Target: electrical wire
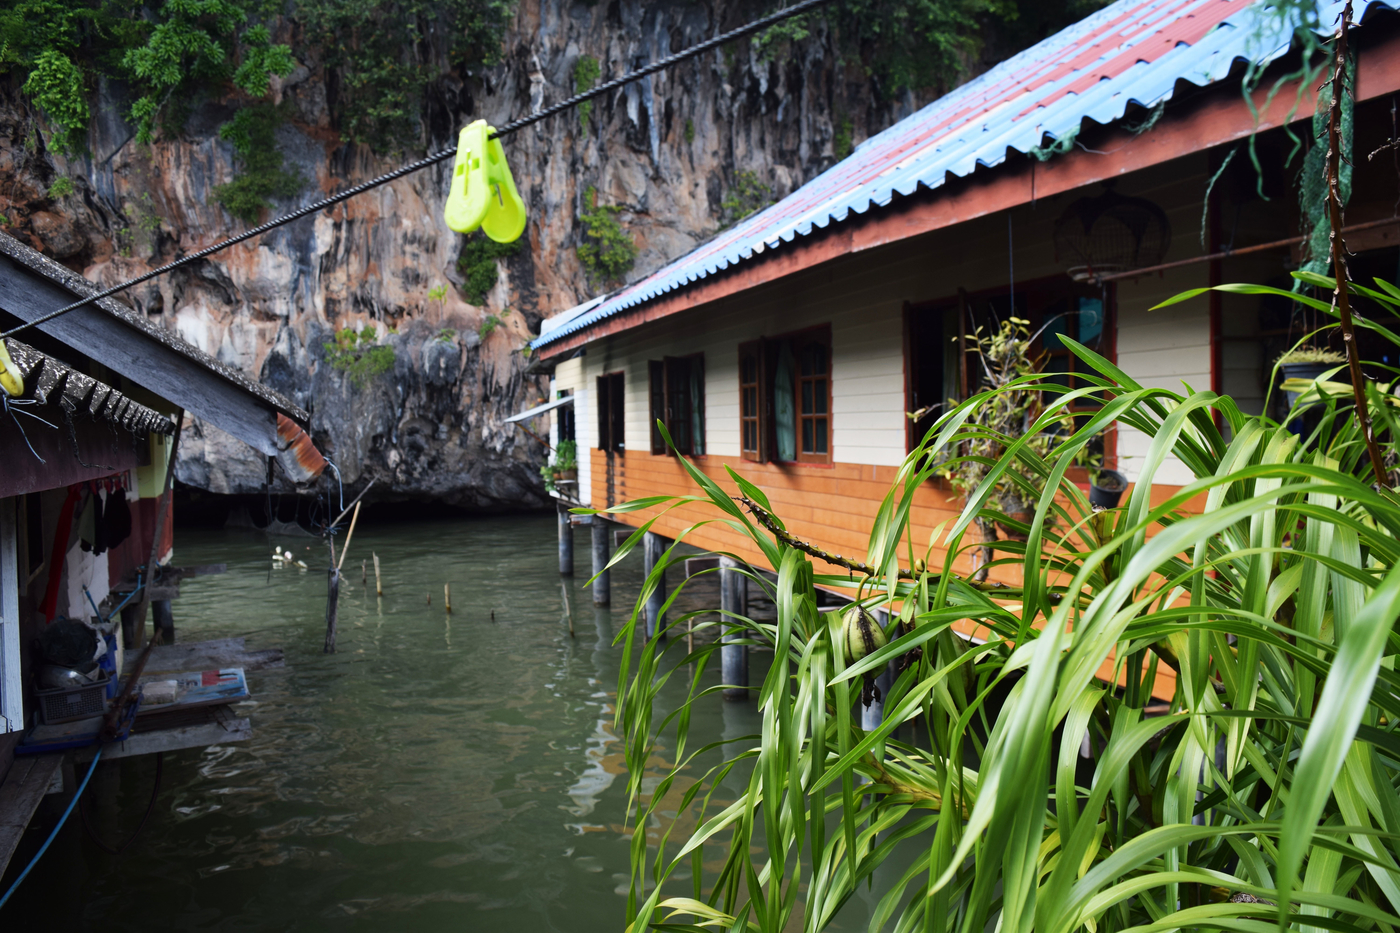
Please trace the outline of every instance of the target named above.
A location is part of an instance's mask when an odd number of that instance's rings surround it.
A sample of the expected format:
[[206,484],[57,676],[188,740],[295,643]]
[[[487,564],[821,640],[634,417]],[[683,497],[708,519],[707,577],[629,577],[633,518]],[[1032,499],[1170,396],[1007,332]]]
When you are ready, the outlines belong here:
[[[440,151],[255,227],[53,311],[1,333],[0,338],[9,337],[28,329],[204,258],[229,247],[321,211],[367,191],[441,162],[454,158],[457,151],[455,147]],[[502,138],[552,116],[738,39],[754,34],[782,21],[828,4],[833,0],[805,0],[799,3],[678,52],[591,89],[497,128],[491,138]]]
[[85,777],[56,825],[37,853],[0,899],[0,908],[2,908],[47,850],[65,823],[75,806],[78,802],[90,780],[101,757],[102,748],[99,744],[91,765]]

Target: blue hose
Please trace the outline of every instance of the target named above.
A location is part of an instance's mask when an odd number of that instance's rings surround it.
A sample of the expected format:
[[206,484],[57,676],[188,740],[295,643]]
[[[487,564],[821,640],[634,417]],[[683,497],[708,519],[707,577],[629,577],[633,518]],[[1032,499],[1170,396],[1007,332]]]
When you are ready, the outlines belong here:
[[74,808],[89,782],[100,758],[102,749],[100,744],[88,771],[58,822],[38,852],[10,887],[0,899],[0,909],[6,903],[44,854],[59,832]]

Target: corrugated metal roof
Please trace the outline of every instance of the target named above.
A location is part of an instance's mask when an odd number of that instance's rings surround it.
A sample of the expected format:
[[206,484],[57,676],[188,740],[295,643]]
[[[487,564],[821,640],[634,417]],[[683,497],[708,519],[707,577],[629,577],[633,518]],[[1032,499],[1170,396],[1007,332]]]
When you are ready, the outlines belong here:
[[[1122,0],[1022,52],[861,144],[850,156],[777,203],[725,231],[688,254],[615,293],[578,306],[546,324],[532,345],[541,348],[634,306],[650,301],[835,223],[889,204],[895,196],[941,187],[948,175],[963,176],[1004,163],[1008,148],[1022,153],[1077,133],[1086,118],[1103,125],[1122,118],[1130,103],[1149,109],[1171,99],[1178,80],[1201,87],[1226,78],[1237,61],[1271,62],[1288,51],[1293,29],[1266,0]],[[1324,27],[1336,22],[1344,3],[1323,1],[1317,7]],[[1400,0],[1363,0],[1354,11],[1359,23],[1372,6],[1395,10]]]

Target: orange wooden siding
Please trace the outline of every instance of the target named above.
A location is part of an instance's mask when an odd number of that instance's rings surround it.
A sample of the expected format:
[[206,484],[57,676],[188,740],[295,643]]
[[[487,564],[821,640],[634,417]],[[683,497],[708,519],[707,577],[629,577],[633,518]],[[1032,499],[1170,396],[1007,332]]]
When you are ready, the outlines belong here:
[[[752,462],[738,458],[711,455],[692,459],[692,463],[727,491],[739,492],[724,468],[728,467],[763,491],[791,534],[835,555],[866,561],[871,523],[898,473],[895,467],[840,463],[827,467]],[[673,540],[699,522],[710,522],[685,533],[684,542],[702,550],[730,553],[762,569],[766,560],[752,540],[718,521],[726,516],[709,503],[691,503],[666,510],[665,506],[616,516],[612,519],[635,528],[659,514],[652,531]],[[614,504],[654,496],[686,496],[703,494],[675,456],[630,451],[613,455]],[[963,504],[962,498],[943,482],[925,484],[916,491],[910,525],[916,555],[922,556],[929,547],[930,536],[940,523],[954,524]],[[607,504],[607,453],[591,449],[591,498],[596,508]],[[1156,675],[1153,695],[1169,700],[1175,689],[1175,673],[1163,664]],[[1150,500],[1157,505],[1179,492],[1180,486],[1154,486]],[[971,620],[954,626],[965,636],[984,637],[988,633]],[[1009,586],[1020,582],[1019,568],[1005,566],[996,576]],[[955,571],[965,574],[973,569],[968,551],[955,562]],[[1111,656],[1098,673],[1102,680],[1115,679]],[[818,572],[841,574],[842,568],[816,560]],[[947,551],[935,547],[929,564],[939,568]],[[1187,511],[1198,512],[1204,505],[1204,496],[1189,501]],[[968,544],[978,541],[975,529],[967,537]]]

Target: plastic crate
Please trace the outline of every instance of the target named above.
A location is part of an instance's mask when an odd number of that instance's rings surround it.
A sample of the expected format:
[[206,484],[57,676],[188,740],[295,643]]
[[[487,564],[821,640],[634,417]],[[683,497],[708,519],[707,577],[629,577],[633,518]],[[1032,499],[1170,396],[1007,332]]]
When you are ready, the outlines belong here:
[[60,688],[36,691],[39,707],[39,715],[41,723],[48,725],[101,716],[106,712],[108,679],[104,674],[103,679],[95,683],[72,688]]

